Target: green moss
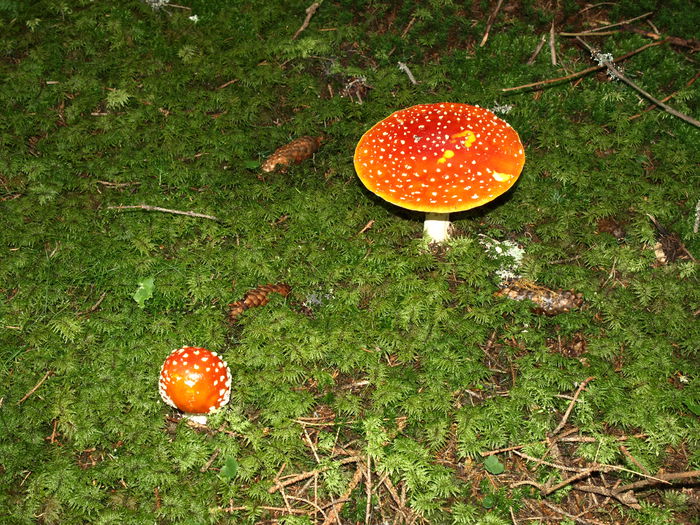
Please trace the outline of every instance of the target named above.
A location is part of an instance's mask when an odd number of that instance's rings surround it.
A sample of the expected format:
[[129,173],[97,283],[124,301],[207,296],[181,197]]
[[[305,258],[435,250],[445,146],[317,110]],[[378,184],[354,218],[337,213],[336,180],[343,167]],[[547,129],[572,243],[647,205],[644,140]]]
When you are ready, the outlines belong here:
[[[324,2],[305,31],[292,41],[309,5],[302,2],[192,2],[185,7],[155,10],[136,0],[124,3],[0,1],[0,108],[0,205],[2,209],[0,289],[0,506],[15,523],[146,523],[254,522],[270,516],[261,506],[285,506],[281,494],[267,491],[284,464],[288,474],[318,468],[299,419],[334,412],[334,426],[313,427],[322,464],[330,467],[319,480],[321,495],[342,495],[353,472],[330,459],[334,445],[350,443],[405,489],[407,505],[434,523],[507,523],[528,493],[473,486],[458,470],[487,450],[540,441],[557,426],[578,383],[594,375],[569,421],[600,442],[578,447],[577,456],[636,469],[611,435],[644,434],[625,443],[630,453],[650,471],[663,467],[671,449],[698,450],[700,429],[693,409],[700,401],[698,358],[700,289],[697,263],[686,259],[659,265],[652,250],[657,235],[648,214],[679,236],[690,254],[700,254],[700,238],[693,230],[697,198],[697,129],[663,112],[651,111],[629,120],[647,106],[627,86],[593,75],[538,91],[502,92],[503,88],[560,76],[589,66],[589,56],[561,36],[557,47],[562,68],[552,66],[546,49],[530,66],[526,62],[553,18],[568,30],[580,30],[578,2],[566,1],[555,14],[533,0],[497,17],[485,47],[479,45],[491,7],[489,2]],[[454,216],[457,238],[446,253],[433,253],[421,242],[421,215],[400,211],[367,193],[354,174],[351,152],[365,129],[402,106],[440,100],[513,107],[505,118],[521,133],[528,161],[515,189],[492,205]],[[168,351],[183,345],[203,345],[223,354],[233,369],[232,405],[213,417],[210,434],[167,420],[174,413],[159,400],[156,375]],[[501,262],[486,255],[479,236],[518,242],[526,251],[519,272],[543,286],[582,292],[586,307],[553,317],[535,315],[529,303],[496,298]],[[698,114],[698,90],[687,84],[695,71],[682,46],[651,47],[623,64],[627,75],[658,97],[677,92],[669,103],[692,116]],[[685,39],[698,38],[692,1],[620,2],[604,11],[611,22],[652,11],[660,31]],[[325,136],[316,157],[281,173],[262,174],[255,166],[277,147],[300,135]],[[246,311],[234,325],[227,320],[227,305],[262,283],[289,282],[293,293]],[[645,506],[627,518],[634,523],[664,523],[686,507],[677,503]],[[642,36],[625,31],[597,40],[608,52],[619,55],[648,43]],[[110,207],[140,204],[211,214],[219,221]],[[344,519],[364,520],[366,495],[359,489],[343,512]],[[586,351],[577,357],[557,351],[557,345],[581,337]],[[360,77],[369,88],[359,101],[339,94]],[[617,220],[625,234],[617,237],[601,228],[601,220]],[[406,62],[419,82],[414,86],[396,64]],[[691,451],[684,468],[698,468],[700,457]],[[225,511],[232,501],[248,510],[235,514]],[[151,294],[133,295],[147,278]]]

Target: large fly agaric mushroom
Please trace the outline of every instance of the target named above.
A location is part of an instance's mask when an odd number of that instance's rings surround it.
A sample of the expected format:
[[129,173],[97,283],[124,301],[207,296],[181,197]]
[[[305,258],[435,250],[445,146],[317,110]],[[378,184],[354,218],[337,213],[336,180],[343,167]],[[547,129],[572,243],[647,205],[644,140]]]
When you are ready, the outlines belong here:
[[216,353],[203,348],[193,347],[183,347],[172,352],[166,359],[161,369],[159,384],[159,392],[163,401],[169,405],[185,413],[186,417],[201,424],[206,424],[206,415],[219,409],[229,402],[231,387],[231,375],[229,367]]
[[487,109],[460,103],[436,103],[417,105],[395,112],[375,125],[362,136],[355,150],[354,163],[359,178],[369,190],[391,203],[412,210],[426,212],[424,232],[430,242],[442,242],[449,237],[449,214],[474,208],[489,202],[508,190],[520,176],[525,160],[523,146],[516,131],[507,123]]

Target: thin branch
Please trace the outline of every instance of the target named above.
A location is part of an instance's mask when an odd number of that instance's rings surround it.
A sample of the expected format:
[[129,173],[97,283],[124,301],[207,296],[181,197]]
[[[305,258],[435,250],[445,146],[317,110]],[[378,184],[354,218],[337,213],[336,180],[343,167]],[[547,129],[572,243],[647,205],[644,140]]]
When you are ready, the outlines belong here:
[[601,34],[600,31],[604,31],[610,29],[614,27],[618,27],[623,25],[627,25],[632,22],[645,18],[653,14],[653,12],[648,12],[633,18],[616,23],[608,25],[602,26],[586,31],[578,33],[571,33],[561,32],[559,36],[598,36]]
[[[568,80],[572,80],[586,75],[599,70],[605,69],[606,65],[602,65],[598,66],[593,66],[572,74],[561,77],[536,82],[508,88],[502,88],[501,91],[504,92],[514,91],[523,89],[539,87]],[[651,47],[659,45],[665,44],[669,41],[666,39],[650,43],[617,58],[613,59],[613,62],[620,62]]]
[[308,504],[313,507],[319,512],[323,515],[324,519],[326,518],[326,514],[322,507],[318,506],[318,504],[311,501],[307,499],[295,496],[287,495],[287,498],[290,499],[300,501]]
[[86,315],[94,312],[98,309],[105,298],[107,294],[107,292],[103,292],[98,299],[96,303],[92,305],[89,309],[79,312],[78,311],[78,315]]
[[99,184],[103,185],[103,186],[119,188],[132,186],[141,184],[141,182],[121,182],[123,183],[107,181],[98,180],[100,181],[95,181]]
[[213,220],[216,221],[220,221],[220,219],[214,216],[188,211],[183,211],[164,208],[150,205],[141,204],[139,205],[130,205],[110,206],[106,209],[122,210],[139,209],[148,211],[152,211],[168,213]]
[[[546,461],[540,458],[533,457],[521,452],[517,450],[513,450],[513,453],[530,461],[543,465],[555,468],[561,470],[580,473],[587,470],[589,469],[584,469],[571,467]],[[599,470],[611,469],[607,466],[601,465]]]
[[233,79],[224,83],[216,88],[220,90],[223,89],[239,81],[239,79]]
[[586,379],[580,384],[569,405],[562,419],[559,424],[549,436],[556,436],[566,424],[576,402],[576,401],[583,390],[595,377],[591,376]]
[[[327,466],[329,467],[324,467],[292,476],[284,480],[277,480],[273,486],[267,490],[271,495],[280,489],[319,474],[328,470],[333,467]],[[345,464],[359,462],[362,458],[359,456],[352,456],[339,460],[338,464]]]
[[684,472],[663,474],[664,473],[658,474],[656,476],[621,486],[617,491],[622,492],[646,487],[652,485],[658,484],[658,482],[668,482],[696,477],[700,477],[700,470]]
[[517,445],[509,447],[503,448],[482,452],[479,454],[483,457],[486,457],[504,452],[507,452],[517,450],[524,448],[529,445],[536,444],[542,442],[536,442],[534,443]]
[[221,452],[221,450],[217,448],[214,451],[206,463],[200,468],[200,472],[204,473],[208,471],[209,469]]
[[526,64],[528,65],[532,65],[546,42],[546,37],[543,33],[539,42]]
[[555,46],[555,39],[554,22],[553,20],[550,28],[549,43],[551,62],[554,67],[557,65],[557,58]]
[[293,36],[291,40],[296,40],[300,33],[304,31],[308,26],[311,19],[321,5],[321,2],[313,2],[306,10],[306,16],[302,24]]
[[357,468],[353,477],[346,490],[340,499],[334,503],[326,518],[323,523],[323,525],[329,525],[338,519],[344,503],[349,500],[350,495],[359,483],[363,475],[363,470],[362,463],[360,463]]
[[624,445],[620,445],[618,448],[636,467],[646,475],[650,475],[650,472],[634,457]]
[[564,487],[569,485],[574,482],[588,477],[599,471],[595,468],[589,468],[570,477],[562,481],[551,487],[547,487],[541,492],[546,496],[551,494]]
[[355,235],[358,235],[366,232],[367,231],[374,225],[375,221],[376,220],[372,219]]
[[371,507],[373,488],[372,484],[371,467],[371,456],[368,456],[367,459],[366,470],[364,474],[366,480],[365,484],[366,490],[366,500],[365,519],[365,523],[368,524],[372,522],[370,521],[371,515]]
[[[633,120],[640,117],[645,113],[650,111],[656,108],[658,106],[651,104],[641,112],[629,117],[628,116],[628,120]],[[700,76],[700,71],[698,71],[695,76],[688,81],[685,85],[686,88],[691,86]],[[678,94],[680,90],[674,92],[667,96],[661,99],[662,102],[666,102]]]
[[591,520],[580,518],[571,514],[567,512],[555,505],[546,501],[542,501],[543,505],[544,505],[555,512],[563,516],[565,516],[573,520],[578,523],[586,524],[601,525],[605,525],[601,522],[596,520]]
[[[602,65],[607,68],[609,72],[613,77],[618,79],[667,112],[683,120],[688,123],[697,127],[700,127],[700,121],[678,111],[653,97],[653,96],[638,86],[624,75],[613,65],[612,61],[606,60],[601,57],[603,56],[597,53],[597,59]],[[575,38],[580,42],[593,54],[595,54],[592,49],[584,40],[579,37]]]
[[605,487],[601,487],[593,485],[587,485],[579,484],[572,487],[577,490],[597,494],[616,499],[621,503],[635,509],[640,509],[641,507],[638,502],[632,491],[622,492],[617,489],[613,490]]
[[407,34],[410,30],[414,24],[416,20],[416,16],[413,16],[404,29],[401,35],[401,38],[405,38]]
[[480,47],[483,47],[486,43],[489,37],[489,34],[496,17],[501,7],[503,0],[499,0],[495,8],[489,17],[487,21],[485,32],[480,43]]
[[48,370],[45,374],[36,384],[33,388],[28,391],[16,404],[19,406],[35,393],[41,386],[46,380],[49,376],[53,374],[53,370]]

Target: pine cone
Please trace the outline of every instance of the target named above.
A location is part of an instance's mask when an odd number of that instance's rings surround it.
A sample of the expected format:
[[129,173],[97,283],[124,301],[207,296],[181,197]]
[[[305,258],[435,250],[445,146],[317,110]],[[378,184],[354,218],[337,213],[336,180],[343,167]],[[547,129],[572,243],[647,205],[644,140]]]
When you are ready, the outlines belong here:
[[265,172],[270,172],[276,169],[278,165],[286,166],[293,162],[298,163],[311,157],[318,150],[323,139],[322,137],[303,136],[275,150],[262,164],[261,169]]
[[536,306],[534,312],[539,314],[554,315],[567,312],[573,308],[580,307],[583,303],[583,299],[582,294],[570,291],[552,290],[538,285],[526,280],[517,280],[509,283],[495,294],[497,296],[504,296],[514,300],[531,300]]
[[262,285],[248,291],[242,300],[230,304],[229,318],[233,322],[237,321],[238,317],[246,310],[253,307],[264,306],[269,302],[269,293],[278,293],[285,297],[290,293],[291,289],[289,285],[282,283],[270,284]]

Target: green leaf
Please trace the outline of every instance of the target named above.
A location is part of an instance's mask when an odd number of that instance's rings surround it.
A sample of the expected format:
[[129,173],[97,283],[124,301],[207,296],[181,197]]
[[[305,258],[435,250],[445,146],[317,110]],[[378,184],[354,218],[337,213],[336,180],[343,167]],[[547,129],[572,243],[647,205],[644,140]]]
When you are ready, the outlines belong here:
[[492,456],[488,456],[484,462],[484,466],[486,470],[490,473],[494,475],[498,475],[504,472],[505,468],[504,466],[498,459],[495,455],[490,455]]
[[236,476],[238,469],[239,465],[237,460],[233,456],[226,459],[225,466],[221,469],[220,474],[224,477],[228,479],[232,479]]
[[154,284],[154,277],[148,277],[138,282],[138,287],[136,291],[133,295],[133,299],[137,302],[140,308],[145,308],[145,302],[153,296]]

